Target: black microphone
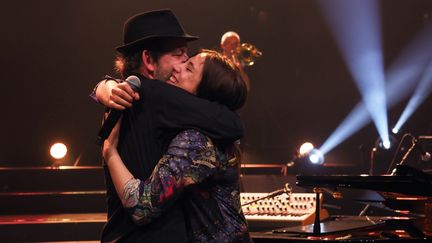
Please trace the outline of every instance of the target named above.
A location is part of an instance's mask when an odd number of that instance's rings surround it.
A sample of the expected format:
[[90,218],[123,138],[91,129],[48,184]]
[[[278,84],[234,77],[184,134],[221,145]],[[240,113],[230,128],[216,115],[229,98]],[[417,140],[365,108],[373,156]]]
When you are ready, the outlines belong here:
[[[424,151],[423,147],[420,147],[421,151],[421,160],[426,162],[430,160],[431,158],[431,154],[429,152],[425,151]],[[432,140],[432,136],[418,136],[418,140]]]
[[[98,145],[102,145],[105,139],[107,139],[117,122],[120,118],[122,114],[122,110],[110,109],[109,115],[108,116],[105,120],[99,132],[96,140],[96,144]],[[134,91],[138,91],[140,87],[141,83],[139,78],[133,75],[128,77],[125,81],[129,84]]]
[[256,202],[267,198],[272,198],[276,196],[280,195],[284,193],[291,194],[292,192],[292,188],[290,184],[288,183],[286,183],[283,189],[281,189],[271,192],[265,196],[251,201],[245,203],[240,206],[245,206]]
[[431,158],[431,154],[427,151],[425,151],[422,145],[419,141],[419,140],[416,139],[415,142],[416,140],[416,149],[418,149],[421,154],[420,157],[423,162],[426,162],[430,160]]
[[272,197],[274,197],[280,195],[284,193],[288,193],[288,194],[292,192],[292,188],[290,184],[288,183],[287,182],[284,186],[284,188],[274,191],[269,193],[265,198]]

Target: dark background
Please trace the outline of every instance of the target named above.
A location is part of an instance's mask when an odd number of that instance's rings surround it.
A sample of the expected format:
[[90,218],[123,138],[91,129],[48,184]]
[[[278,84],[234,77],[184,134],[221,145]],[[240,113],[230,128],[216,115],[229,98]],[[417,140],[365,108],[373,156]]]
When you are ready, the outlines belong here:
[[[122,1],[90,0],[59,1],[49,0],[27,1],[3,1],[0,16],[1,84],[0,102],[2,109],[0,132],[0,166],[30,166],[50,165],[49,147],[53,142],[60,141],[66,143],[70,152],[64,164],[100,165],[99,150],[94,141],[100,125],[100,119],[103,108],[90,100],[88,96],[95,84],[106,74],[113,74],[114,47],[121,45],[123,23],[128,17],[140,12],[154,9],[172,8],[188,33],[201,36],[200,40],[190,44],[190,54],[201,48],[217,48],[222,34],[232,29],[241,35],[242,41],[254,44],[263,52],[263,57],[247,70],[252,82],[252,87],[248,102],[241,112],[247,128],[247,135],[243,141],[246,163],[287,163],[297,148],[306,140],[320,146],[359,101],[361,97],[319,10],[316,2],[311,0],[277,0],[201,1],[197,0],[181,1],[174,0],[168,1]],[[385,66],[389,66],[403,49],[432,17],[432,0],[385,0],[380,2]],[[370,123],[327,154],[326,163],[341,168],[349,167],[354,172],[358,172],[378,136],[374,126]],[[431,98],[429,97],[419,108],[403,127],[403,132],[411,132],[416,135],[431,134]],[[407,98],[388,111],[390,127],[395,124],[406,103]]]

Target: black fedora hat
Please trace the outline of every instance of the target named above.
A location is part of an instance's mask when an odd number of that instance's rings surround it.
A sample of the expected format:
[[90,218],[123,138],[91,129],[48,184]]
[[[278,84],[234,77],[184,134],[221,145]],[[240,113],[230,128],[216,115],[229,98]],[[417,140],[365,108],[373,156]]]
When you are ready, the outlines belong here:
[[134,50],[141,45],[149,40],[169,38],[177,38],[184,39],[187,41],[197,40],[199,37],[190,35],[185,32],[173,12],[167,8],[162,10],[159,10],[141,13],[131,17],[125,22],[123,36],[123,41],[124,45],[117,47],[116,50],[120,52],[126,52],[130,50]]

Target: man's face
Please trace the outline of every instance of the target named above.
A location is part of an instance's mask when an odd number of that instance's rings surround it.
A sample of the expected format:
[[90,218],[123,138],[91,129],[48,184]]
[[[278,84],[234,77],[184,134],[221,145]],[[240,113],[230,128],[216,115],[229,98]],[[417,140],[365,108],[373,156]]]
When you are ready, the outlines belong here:
[[174,66],[174,70],[171,77],[167,82],[168,83],[183,89],[193,94],[197,94],[198,87],[202,79],[204,64],[207,53],[200,53],[188,59],[188,61]]
[[223,43],[221,43],[221,46],[225,55],[230,56],[234,54],[237,50],[237,49],[240,45],[240,40],[237,36],[233,35],[230,35],[225,39]]
[[188,60],[187,49],[187,45],[186,41],[182,40],[171,40],[166,42],[166,47],[169,51],[161,55],[156,65],[154,74],[154,78],[162,81],[166,81],[170,78],[173,71],[174,65],[180,64],[185,62]]

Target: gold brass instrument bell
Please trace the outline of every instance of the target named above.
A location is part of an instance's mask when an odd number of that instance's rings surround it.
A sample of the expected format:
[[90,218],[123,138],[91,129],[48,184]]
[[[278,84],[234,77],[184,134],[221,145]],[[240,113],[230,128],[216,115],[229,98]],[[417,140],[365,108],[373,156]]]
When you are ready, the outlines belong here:
[[250,66],[254,65],[256,59],[262,56],[262,52],[257,49],[254,45],[247,43],[243,43],[237,48],[236,52],[238,60],[246,66]]

